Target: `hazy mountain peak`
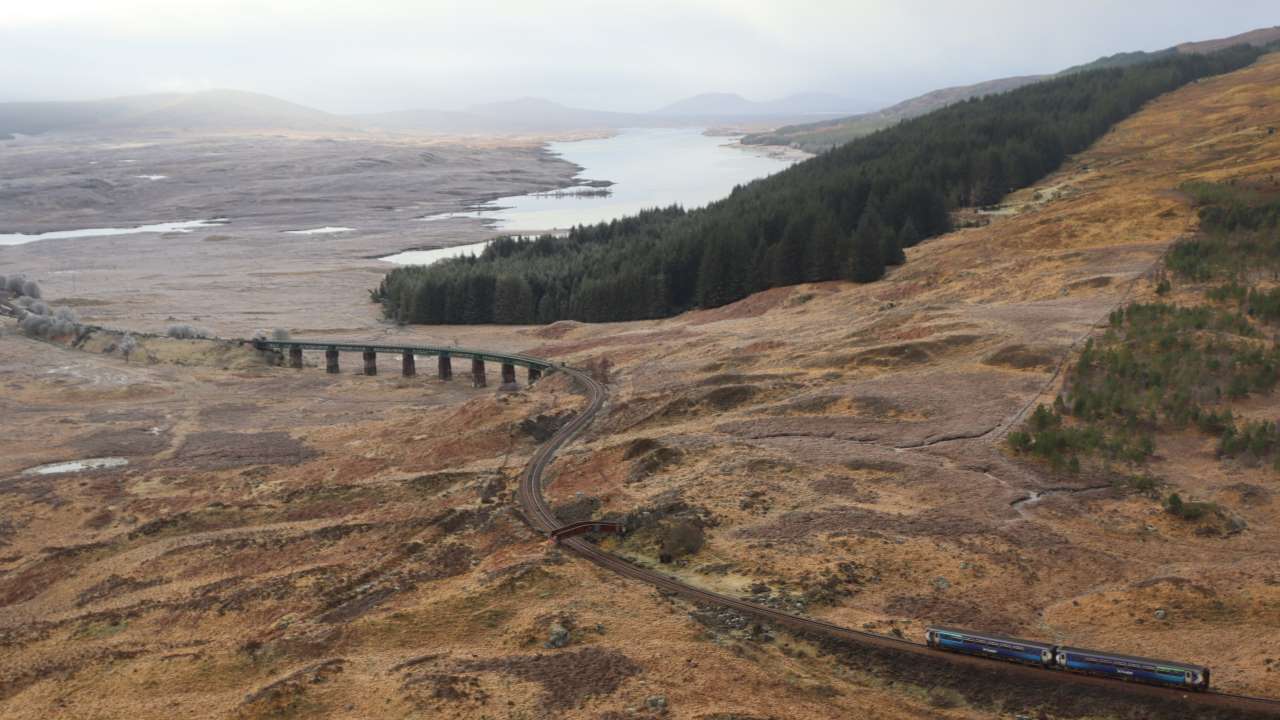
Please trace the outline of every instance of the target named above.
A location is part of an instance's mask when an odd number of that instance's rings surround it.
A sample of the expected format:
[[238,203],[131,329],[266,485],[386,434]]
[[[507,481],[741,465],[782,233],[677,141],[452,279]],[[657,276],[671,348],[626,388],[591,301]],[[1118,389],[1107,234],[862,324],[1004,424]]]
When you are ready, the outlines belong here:
[[564,105],[544,98],[528,96],[511,100],[491,102],[473,105],[467,108],[466,112],[481,114],[490,114],[514,112],[562,112],[573,109]]
[[739,114],[744,112],[751,113],[758,112],[757,104],[735,93],[717,92],[710,92],[696,95],[676,101],[656,110],[655,114],[716,115]]
[[0,103],[0,132],[38,133],[69,130],[94,132],[106,129],[131,131],[196,129],[205,130],[291,130],[312,131],[348,128],[350,123],[338,117],[322,111],[263,94],[229,89],[213,89],[188,93],[161,93],[77,102],[26,102]]
[[858,103],[844,97],[825,92],[806,92],[792,94],[777,100],[761,102],[749,100],[736,93],[712,92],[700,94],[677,101],[653,112],[658,115],[713,116],[796,115],[848,112],[858,110]]

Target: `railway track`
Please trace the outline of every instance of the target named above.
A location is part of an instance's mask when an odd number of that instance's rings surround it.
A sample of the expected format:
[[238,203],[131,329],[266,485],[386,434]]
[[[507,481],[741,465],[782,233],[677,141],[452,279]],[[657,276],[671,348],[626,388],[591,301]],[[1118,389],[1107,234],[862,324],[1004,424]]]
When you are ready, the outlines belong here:
[[[1107,678],[1065,673],[1061,671],[994,661],[936,650],[920,642],[844,627],[820,620],[789,613],[746,600],[701,589],[665,574],[637,566],[604,550],[583,538],[569,538],[559,544],[583,558],[617,574],[652,586],[695,602],[726,607],[749,617],[798,632],[951,664],[959,667],[993,671],[1037,683],[1051,683],[1075,686],[1082,690],[1094,687],[1139,698],[1184,703],[1192,713],[1196,709],[1237,711],[1253,717],[1280,717],[1280,700],[1212,691],[1196,693],[1170,688],[1122,682]],[[586,392],[589,404],[537,450],[522,476],[518,491],[519,501],[530,525],[547,535],[560,524],[543,495],[543,475],[558,451],[578,437],[589,425],[603,407],[607,396],[603,386],[585,373],[572,368],[558,368],[576,381]]]
[[[805,635],[826,638],[952,666],[959,669],[1001,674],[1002,679],[1020,679],[1032,684],[1065,686],[1081,692],[1091,687],[1154,701],[1181,703],[1187,709],[1234,711],[1241,717],[1280,717],[1280,700],[1218,692],[1197,693],[1052,670],[1035,666],[1006,663],[933,649],[921,642],[844,627],[829,622],[790,613],[739,598],[702,589],[671,576],[635,565],[578,536],[560,541],[560,545],[607,570],[695,602],[730,608],[745,616]],[[523,513],[532,527],[546,536],[561,525],[542,493],[544,474],[559,450],[575,440],[591,423],[607,401],[606,388],[584,372],[535,357],[483,350],[404,345],[375,345],[378,352],[441,354],[476,357],[566,373],[585,391],[589,403],[537,450],[522,475],[517,494]],[[367,344],[324,341],[282,341],[256,340],[240,342],[265,350],[280,350],[295,346],[313,349],[369,349]],[[1174,717],[1199,717],[1180,714]]]

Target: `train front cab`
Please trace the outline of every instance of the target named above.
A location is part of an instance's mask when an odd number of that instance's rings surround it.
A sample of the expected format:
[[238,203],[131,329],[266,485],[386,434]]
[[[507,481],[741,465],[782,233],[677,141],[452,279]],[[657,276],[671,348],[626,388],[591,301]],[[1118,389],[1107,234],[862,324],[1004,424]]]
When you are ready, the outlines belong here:
[[1175,687],[1196,691],[1207,691],[1210,684],[1210,671],[1207,667],[1065,647],[1057,650],[1055,660],[1058,667],[1068,671],[1114,678],[1122,680]]

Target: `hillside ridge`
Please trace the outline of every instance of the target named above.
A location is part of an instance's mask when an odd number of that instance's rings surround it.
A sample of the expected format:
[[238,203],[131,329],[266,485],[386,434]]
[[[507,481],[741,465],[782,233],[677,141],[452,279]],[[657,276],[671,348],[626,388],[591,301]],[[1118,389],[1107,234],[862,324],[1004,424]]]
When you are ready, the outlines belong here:
[[1122,67],[1179,54],[1207,54],[1238,44],[1264,46],[1280,40],[1280,26],[1271,28],[1261,28],[1222,38],[1185,42],[1167,49],[1153,52],[1141,51],[1121,52],[1068,68],[1053,74],[1006,77],[972,84],[940,89],[907,99],[884,109],[841,118],[781,127],[774,130],[746,135],[741,142],[748,145],[779,145],[793,147],[810,152],[820,152],[904,120],[919,116],[957,102],[1015,89],[1029,83],[1067,74],[1111,67]]

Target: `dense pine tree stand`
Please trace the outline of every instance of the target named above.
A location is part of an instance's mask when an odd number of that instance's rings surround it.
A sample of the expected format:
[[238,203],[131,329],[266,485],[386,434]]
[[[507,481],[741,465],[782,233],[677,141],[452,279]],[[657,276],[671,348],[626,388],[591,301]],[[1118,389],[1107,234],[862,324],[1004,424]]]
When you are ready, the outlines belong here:
[[613,321],[666,317],[696,307],[717,307],[771,287],[838,279],[869,283],[884,276],[885,266],[905,263],[903,249],[950,230],[950,211],[958,207],[996,203],[1009,191],[1038,181],[1150,100],[1194,80],[1239,69],[1253,62],[1263,51],[1239,45],[1210,55],[1178,55],[1136,65],[1066,75],[997,95],[965,101],[861,138],[763,179],[735,188],[729,197],[693,211],[674,206],[650,210],[607,223],[574,228],[566,237],[545,236],[530,240],[499,238],[479,256],[456,258],[425,267],[401,267],[389,273],[373,295],[389,318],[427,324],[544,323],[562,319]]

